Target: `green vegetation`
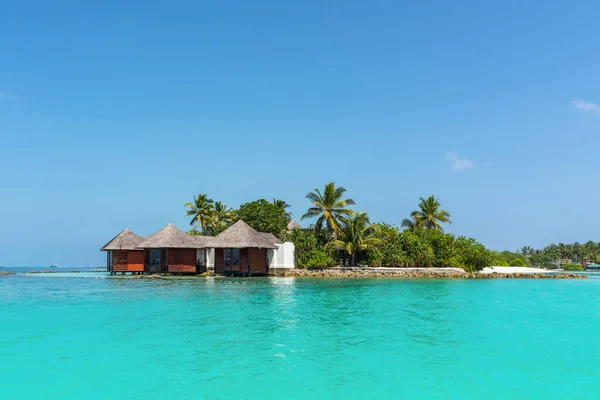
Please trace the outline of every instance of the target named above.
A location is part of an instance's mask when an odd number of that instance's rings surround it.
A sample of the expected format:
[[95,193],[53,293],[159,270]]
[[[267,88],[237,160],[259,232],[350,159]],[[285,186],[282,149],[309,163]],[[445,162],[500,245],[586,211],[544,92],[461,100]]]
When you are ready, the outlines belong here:
[[261,199],[243,204],[236,210],[219,201],[215,202],[205,194],[194,196],[193,201],[185,204],[187,211],[185,215],[192,217],[190,234],[215,236],[240,219],[259,231],[269,232],[282,239],[293,242],[296,248],[296,266],[302,268],[324,268],[340,265],[366,265],[378,267],[458,267],[470,271],[477,271],[489,266],[532,266],[550,268],[562,267],[569,270],[582,270],[582,264],[600,261],[600,243],[590,242],[583,244],[552,244],[541,250],[525,247],[518,252],[504,251],[491,251],[474,239],[445,233],[442,224],[450,223],[451,213],[442,208],[439,198],[432,196],[419,199],[418,208],[402,221],[401,228],[385,223],[372,224],[367,213],[350,209],[356,202],[346,196],[346,189],[330,181],[321,189],[316,188],[305,196],[311,204],[301,219],[316,218],[315,224],[308,229],[297,229],[288,233],[287,226],[291,220],[290,205],[282,199],[275,199],[271,202]]
[[512,266],[525,267],[526,265],[524,261],[520,258],[515,258],[510,262],[510,266]]
[[214,201],[204,194],[201,193],[193,197],[193,202],[185,203],[185,207],[189,208],[185,215],[188,216],[193,216],[192,221],[191,219],[190,224],[194,227],[193,230],[195,230],[195,225],[198,224],[202,232],[211,222],[213,217],[214,209]]
[[443,232],[443,229],[440,223],[451,223],[450,220],[451,214],[447,211],[442,209],[439,201],[433,195],[425,199],[421,197],[418,205],[419,209],[410,214],[411,219],[403,219],[402,226],[412,231],[419,229],[431,229]]
[[342,217],[352,216],[355,213],[347,207],[356,203],[351,199],[342,199],[346,189],[342,187],[335,187],[335,182],[326,183],[323,193],[317,188],[307,194],[306,198],[310,200],[312,205],[308,210],[301,218],[303,220],[307,218],[317,217],[315,227],[320,230],[325,224],[328,231],[332,236],[341,230]]
[[241,219],[256,230],[262,232],[268,232],[280,237],[285,231],[290,220],[289,214],[281,204],[274,204],[264,199],[260,199],[255,201],[249,202],[241,205],[235,213],[233,223]]
[[378,227],[370,223],[367,213],[359,212],[348,218],[340,217],[342,224],[339,232],[338,239],[333,240],[326,245],[345,251],[350,257],[350,266],[356,266],[356,253],[360,251],[373,250],[377,248],[375,247],[383,242],[378,236]]
[[234,214],[232,209],[228,205],[218,201],[214,203],[214,212],[211,219],[207,230],[209,235],[213,236],[217,235],[228,227],[232,222],[234,218]]
[[287,225],[291,221],[291,216],[287,209],[289,206],[285,201],[276,199],[271,203],[264,199],[261,199],[243,204],[236,211],[224,203],[219,201],[216,202],[205,194],[200,194],[193,197],[193,202],[184,203],[188,210],[185,215],[192,216],[190,223],[192,229],[188,231],[188,234],[195,235],[201,235],[216,236],[234,223],[241,219],[257,230],[263,232],[269,232],[279,237],[285,232]]
[[576,242],[572,244],[567,244],[561,243],[555,244],[551,244],[542,249],[538,250],[528,246],[522,248],[519,253],[527,265],[546,268],[563,268],[567,264],[578,264],[580,265],[600,262],[600,242],[589,241],[583,244]]
[[[325,186],[324,195],[317,189],[305,196],[313,203],[303,218],[319,217],[313,231],[318,232],[323,225],[327,226],[329,240],[324,245],[325,249],[336,248],[344,265],[348,259],[350,265],[363,264],[385,267],[460,267],[472,272],[491,265],[493,253],[473,239],[445,234],[442,227],[442,223],[450,223],[450,213],[442,208],[439,200],[433,196],[426,198],[420,198],[418,209],[410,214],[410,219],[405,219],[402,223],[403,231],[387,223],[371,224],[367,213],[350,210],[347,205],[355,204],[352,199],[342,200],[345,188],[335,188],[335,183],[331,182]],[[297,247],[298,243],[292,239]]]
[[562,269],[568,271],[582,271],[584,270],[583,266],[579,264],[569,263],[570,264],[565,264],[561,266]]
[[327,268],[332,267],[338,264],[336,257],[336,250],[326,246],[328,242],[327,236],[324,231],[311,229],[307,230],[294,229],[292,232],[285,234],[283,239],[294,243],[296,252],[296,266],[300,268]]
[[[500,252],[493,252],[492,266],[516,266],[512,265],[513,261],[518,263],[520,263],[517,266],[521,266],[521,262],[526,264],[522,266],[528,266],[525,258],[522,253],[517,252],[505,251]],[[519,261],[515,261],[513,260],[519,259]]]
[[187,233],[193,235],[215,235],[221,232],[229,226],[233,220],[233,210],[223,203],[219,201],[215,202],[205,194],[201,193],[193,197],[193,202],[184,203],[188,210],[185,215],[193,217],[190,222],[192,229]]
[[292,216],[290,212],[287,211],[288,208],[290,208],[290,205],[286,202],[284,200],[278,199],[274,199],[272,203],[272,204],[281,209],[284,210],[289,220]]

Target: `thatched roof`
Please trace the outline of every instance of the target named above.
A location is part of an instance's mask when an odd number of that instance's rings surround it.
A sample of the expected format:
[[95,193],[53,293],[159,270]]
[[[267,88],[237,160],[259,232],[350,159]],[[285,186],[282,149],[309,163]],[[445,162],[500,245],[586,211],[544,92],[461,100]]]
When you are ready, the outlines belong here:
[[190,248],[195,249],[202,248],[206,248],[208,242],[211,237],[189,235],[170,223],[168,225],[145,239],[137,246],[141,248]]
[[302,229],[302,226],[297,223],[296,221],[292,220],[288,223],[287,228],[290,232],[291,231],[295,229]]
[[274,244],[282,244],[283,242],[273,234],[271,233],[258,232],[262,235],[269,240]]
[[133,232],[127,228],[126,228],[116,236],[110,241],[106,244],[100,249],[101,251],[128,250],[140,250],[139,246],[138,248],[139,243],[143,241],[143,238],[137,235]]
[[219,235],[209,241],[208,247],[215,248],[276,248],[272,238],[267,238],[264,233],[258,232],[243,221],[241,219]]

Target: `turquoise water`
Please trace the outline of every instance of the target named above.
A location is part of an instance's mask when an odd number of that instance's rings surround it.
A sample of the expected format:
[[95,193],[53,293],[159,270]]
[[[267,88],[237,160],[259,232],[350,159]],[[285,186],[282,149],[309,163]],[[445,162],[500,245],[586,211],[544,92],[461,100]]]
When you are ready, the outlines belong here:
[[0,275],[0,399],[95,399],[346,398],[491,399],[594,399],[600,391],[600,279],[580,280],[382,280],[264,278],[242,279],[212,278],[189,280],[155,281],[107,278],[104,274],[60,275]]

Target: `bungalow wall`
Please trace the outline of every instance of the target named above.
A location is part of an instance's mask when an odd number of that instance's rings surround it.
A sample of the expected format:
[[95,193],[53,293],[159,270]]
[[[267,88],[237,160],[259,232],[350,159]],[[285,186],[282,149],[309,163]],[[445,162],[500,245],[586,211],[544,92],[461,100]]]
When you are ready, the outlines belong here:
[[128,251],[123,250],[119,251],[112,251],[112,272],[144,272],[144,252],[140,250],[132,250]]
[[214,249],[214,270],[216,274],[240,273],[245,274],[249,273],[262,274],[267,274],[267,253],[266,249],[248,248],[239,249],[239,263],[236,265],[225,265],[225,249],[221,248]]
[[214,254],[215,252],[215,260],[214,269],[215,273],[219,274],[224,272],[225,263],[224,262],[224,249],[220,248],[216,248]]
[[168,272],[179,273],[196,273],[196,249],[167,249],[167,256]]

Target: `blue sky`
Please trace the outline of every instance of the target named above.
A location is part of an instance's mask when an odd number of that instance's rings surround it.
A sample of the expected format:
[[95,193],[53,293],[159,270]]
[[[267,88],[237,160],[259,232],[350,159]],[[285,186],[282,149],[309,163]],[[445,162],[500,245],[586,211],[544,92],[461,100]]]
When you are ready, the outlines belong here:
[[459,1],[275,1],[240,2],[106,1],[91,5],[76,1],[16,1],[3,4],[0,25],[0,265],[100,265],[105,259],[97,249],[126,226],[144,236],[171,222],[186,229],[183,204],[199,191],[235,206],[260,197],[286,199],[297,218],[309,207],[305,193],[332,180],[348,188],[348,193],[373,219],[399,224],[421,197],[436,194],[454,218],[449,232],[472,236],[493,249],[517,249],[524,245],[543,246],[553,241],[599,241],[600,213],[596,212],[600,163],[600,40],[598,1]]

